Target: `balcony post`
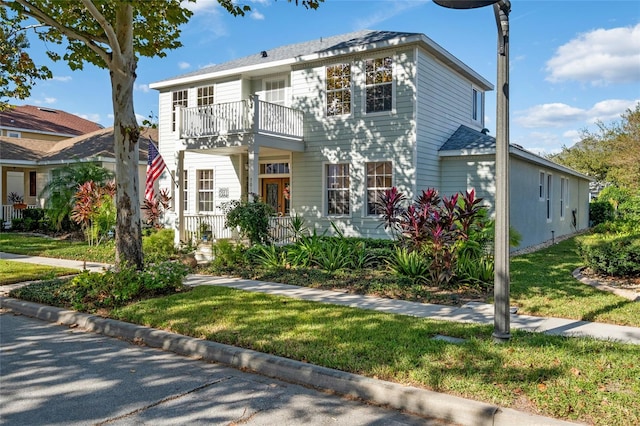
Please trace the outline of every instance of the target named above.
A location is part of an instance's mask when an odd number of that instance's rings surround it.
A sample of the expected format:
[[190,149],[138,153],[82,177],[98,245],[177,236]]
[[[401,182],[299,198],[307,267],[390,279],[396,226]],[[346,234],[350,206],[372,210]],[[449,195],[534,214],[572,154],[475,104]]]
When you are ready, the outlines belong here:
[[174,245],[178,248],[184,233],[184,211],[183,206],[184,190],[183,192],[184,184],[184,150],[182,149],[176,152],[176,176],[178,183],[178,190],[176,191],[175,202],[176,222],[174,228],[175,229],[174,236]]

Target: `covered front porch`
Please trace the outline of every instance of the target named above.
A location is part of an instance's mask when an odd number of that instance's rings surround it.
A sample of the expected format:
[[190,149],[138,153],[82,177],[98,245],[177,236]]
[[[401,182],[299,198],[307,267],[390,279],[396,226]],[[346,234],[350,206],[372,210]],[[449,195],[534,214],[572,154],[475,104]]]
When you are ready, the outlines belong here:
[[[219,211],[222,203],[236,199],[247,200],[256,195],[263,201],[272,206],[276,214],[271,220],[272,237],[275,242],[284,243],[289,241],[288,231],[290,219],[291,176],[290,169],[293,152],[304,152],[303,123],[303,113],[298,110],[259,100],[258,95],[246,100],[198,107],[177,109],[176,123],[179,140],[177,147],[175,176],[178,190],[175,191],[175,205],[191,207],[175,209],[176,243],[205,239],[237,238],[236,231],[224,227],[225,215]],[[217,174],[215,184],[216,212],[201,208],[200,203],[185,203],[185,180],[190,172],[184,168],[192,164],[185,165],[186,153],[192,153],[228,157],[234,165],[234,181],[230,184]]]

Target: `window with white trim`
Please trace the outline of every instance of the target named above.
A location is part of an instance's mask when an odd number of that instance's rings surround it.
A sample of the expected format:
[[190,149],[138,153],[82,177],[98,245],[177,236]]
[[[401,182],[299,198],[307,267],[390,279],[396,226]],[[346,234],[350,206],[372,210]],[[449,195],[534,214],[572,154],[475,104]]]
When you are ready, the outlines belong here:
[[565,217],[565,211],[569,206],[568,198],[569,184],[569,179],[561,176],[560,189],[560,217],[563,221]]
[[351,113],[352,91],[351,68],[351,64],[337,64],[326,67],[326,95],[327,99],[326,116],[346,115]]
[[484,112],[484,93],[476,88],[472,88],[472,120],[483,124]]
[[349,164],[328,164],[326,167],[326,179],[327,201],[327,215],[346,215],[350,214],[350,183]]
[[187,107],[188,103],[187,99],[188,97],[188,92],[185,88],[185,90],[181,90],[172,92],[172,131],[176,131],[176,122],[177,118],[176,113],[176,107]]
[[214,85],[199,87],[197,90],[197,106],[205,106],[214,104]]
[[286,104],[285,99],[285,91],[286,81],[283,79],[278,79],[276,80],[269,80],[265,81],[265,89],[264,94],[266,103],[267,102],[285,106],[284,105]]
[[542,170],[539,173],[539,200],[544,202],[545,198],[545,193],[544,189],[545,185],[545,174]]
[[7,135],[8,137],[17,138],[21,138],[21,132],[13,131],[7,131]]
[[188,180],[188,170],[183,170],[183,209],[184,211],[188,211],[189,201]]
[[389,57],[369,59],[365,60],[365,91],[366,113],[391,111],[393,106],[393,59]]
[[383,161],[381,162],[372,162],[366,163],[366,177],[367,215],[378,215],[383,213],[381,206],[377,205],[380,198],[384,191],[392,187],[392,161]]
[[197,170],[198,194],[198,212],[210,212],[214,211],[214,170],[210,169],[206,170]]
[[548,174],[546,177],[546,215],[547,221],[551,221],[552,219],[552,175]]

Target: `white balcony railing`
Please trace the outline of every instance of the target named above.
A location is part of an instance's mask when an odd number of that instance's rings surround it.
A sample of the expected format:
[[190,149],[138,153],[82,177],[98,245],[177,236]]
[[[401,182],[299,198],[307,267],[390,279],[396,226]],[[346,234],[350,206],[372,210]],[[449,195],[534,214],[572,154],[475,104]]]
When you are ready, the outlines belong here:
[[251,99],[235,102],[223,103],[197,107],[179,108],[179,132],[180,138],[187,139],[245,133],[257,133],[302,140],[303,136],[303,115],[302,111],[279,105],[261,101],[256,96]]

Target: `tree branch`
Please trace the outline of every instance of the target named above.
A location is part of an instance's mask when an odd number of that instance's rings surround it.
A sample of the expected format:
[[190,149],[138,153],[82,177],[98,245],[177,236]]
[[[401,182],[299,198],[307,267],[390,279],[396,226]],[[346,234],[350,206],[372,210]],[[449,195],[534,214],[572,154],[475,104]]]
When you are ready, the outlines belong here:
[[[77,40],[82,42],[93,51],[102,58],[107,65],[111,62],[110,54],[97,44],[96,41],[104,43],[104,39],[87,34],[75,31],[59,23],[49,15],[26,0],[12,0],[24,7],[23,13],[27,16],[33,17],[40,22],[46,25],[54,28],[67,37],[67,38]],[[4,0],[0,0],[0,4],[10,7],[10,2]]]
[[82,3],[104,31],[107,38],[112,51],[112,56],[115,56],[118,62],[122,62],[122,57],[121,47],[118,40],[114,29],[104,16],[100,12],[95,6],[92,0],[82,0]]

